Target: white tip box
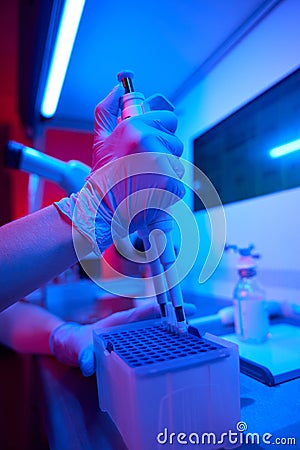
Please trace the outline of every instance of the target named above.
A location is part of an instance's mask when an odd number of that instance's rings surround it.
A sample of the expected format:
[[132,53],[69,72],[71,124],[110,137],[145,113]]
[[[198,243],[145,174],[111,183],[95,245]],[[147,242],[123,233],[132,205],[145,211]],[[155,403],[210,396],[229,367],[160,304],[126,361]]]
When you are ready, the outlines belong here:
[[165,330],[158,321],[151,320],[128,325],[94,331],[94,343],[96,358],[96,371],[100,409],[109,413],[123,438],[128,450],[189,449],[201,448],[206,449],[232,448],[238,445],[230,436],[237,431],[237,425],[240,419],[239,362],[238,349],[236,345],[206,333],[204,337],[197,335],[197,330],[190,327],[188,333],[177,335]]

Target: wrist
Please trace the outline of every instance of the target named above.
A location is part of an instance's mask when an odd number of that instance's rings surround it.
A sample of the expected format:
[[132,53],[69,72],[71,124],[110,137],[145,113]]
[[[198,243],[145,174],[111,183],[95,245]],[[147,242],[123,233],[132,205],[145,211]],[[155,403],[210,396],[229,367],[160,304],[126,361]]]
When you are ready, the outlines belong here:
[[[54,202],[53,204],[57,211],[60,217],[64,222],[68,224],[72,227],[72,221],[70,216],[68,215],[62,210],[60,205],[59,202]],[[68,202],[68,198],[66,198],[62,200],[66,200],[64,201]]]
[[73,243],[77,257],[79,261],[83,258],[88,254],[94,251],[94,248],[92,240],[88,238],[90,237],[82,230],[77,228],[73,221],[73,217],[74,211],[79,194],[80,193],[76,193],[68,197],[62,198],[59,202],[54,202],[54,206],[59,214],[60,218],[72,228],[72,235]]
[[49,345],[51,352],[56,359],[63,363],[67,365],[78,365],[78,357],[77,353],[70,344],[70,338],[73,334],[75,329],[77,329],[81,326],[77,323],[73,322],[63,322],[54,329],[51,333],[49,339]]

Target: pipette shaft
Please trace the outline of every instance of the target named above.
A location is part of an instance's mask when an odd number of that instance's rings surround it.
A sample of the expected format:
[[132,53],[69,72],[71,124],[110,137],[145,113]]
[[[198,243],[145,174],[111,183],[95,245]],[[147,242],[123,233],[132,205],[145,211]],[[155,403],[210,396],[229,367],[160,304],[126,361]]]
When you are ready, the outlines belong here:
[[[165,233],[165,237],[164,244],[161,240],[162,232],[153,240],[152,244],[154,247],[154,258],[149,263],[153,279],[154,287],[161,312],[162,317],[165,318],[167,314],[168,295],[172,303],[175,313],[177,325],[177,331],[184,332],[187,330],[187,326],[183,304],[183,299],[181,290],[175,265],[176,258],[173,241],[171,233],[172,227],[172,220],[161,220],[159,228]],[[133,74],[131,71],[124,71],[119,73],[117,77],[119,82],[122,82],[125,92],[121,104],[121,117],[124,119],[144,113],[142,105],[145,96],[134,91],[132,80]],[[140,236],[143,239],[145,250],[150,250],[149,234],[151,230],[147,230],[147,235],[144,234]],[[165,105],[169,102],[162,97]],[[151,228],[155,229],[157,224],[154,224]],[[165,276],[166,287],[164,281],[163,272]]]

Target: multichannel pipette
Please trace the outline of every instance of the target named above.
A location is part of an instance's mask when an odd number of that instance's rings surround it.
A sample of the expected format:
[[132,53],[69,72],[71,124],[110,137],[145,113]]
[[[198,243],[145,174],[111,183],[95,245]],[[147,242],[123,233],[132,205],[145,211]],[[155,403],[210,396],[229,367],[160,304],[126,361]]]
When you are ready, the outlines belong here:
[[[143,239],[144,245],[146,251],[152,247],[152,254],[154,256],[149,263],[153,278],[154,287],[162,318],[174,331],[181,333],[187,331],[187,326],[183,304],[183,299],[175,264],[176,258],[172,236],[173,221],[167,213],[162,212],[159,219],[146,229],[138,230],[138,235]],[[118,81],[122,83],[125,92],[121,100],[121,118],[124,119],[144,113],[144,95],[134,91],[133,82],[133,72],[127,70],[121,72],[117,75]],[[174,110],[173,106],[164,96],[158,95],[152,98],[152,102],[155,97],[156,103],[163,105],[163,109]],[[156,229],[163,231],[164,235],[160,232],[156,233],[150,243],[149,234]],[[171,300],[174,313],[170,312],[170,306],[169,299]],[[175,317],[174,324],[171,316]]]

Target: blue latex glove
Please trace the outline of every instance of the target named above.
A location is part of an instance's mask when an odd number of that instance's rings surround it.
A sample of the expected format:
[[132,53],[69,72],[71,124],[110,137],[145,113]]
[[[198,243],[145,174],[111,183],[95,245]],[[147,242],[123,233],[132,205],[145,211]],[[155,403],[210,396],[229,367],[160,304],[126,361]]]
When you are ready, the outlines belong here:
[[[93,330],[101,328],[101,329],[119,325],[126,324],[138,321],[159,318],[160,314],[158,305],[155,301],[138,307],[116,313],[94,323],[89,325],[81,325],[77,323],[65,323],[59,326],[52,331],[49,342],[51,350],[55,357],[61,362],[67,365],[74,366],[79,366],[84,376],[91,376],[95,371],[95,360],[93,348]],[[197,308],[192,304],[185,303],[184,307],[187,316],[193,315]]]
[[160,213],[183,197],[185,191],[183,185],[180,181],[184,171],[179,159],[182,153],[182,143],[175,135],[177,120],[173,112],[167,111],[149,111],[142,115],[130,118],[118,123],[119,104],[123,89],[119,85],[96,107],[95,118],[95,128],[92,171],[85,185],[79,194],[74,194],[70,198],[62,200],[55,205],[72,220],[76,229],[92,242],[94,251],[99,254],[112,244],[113,240],[126,237],[135,230],[143,228],[156,221]]

